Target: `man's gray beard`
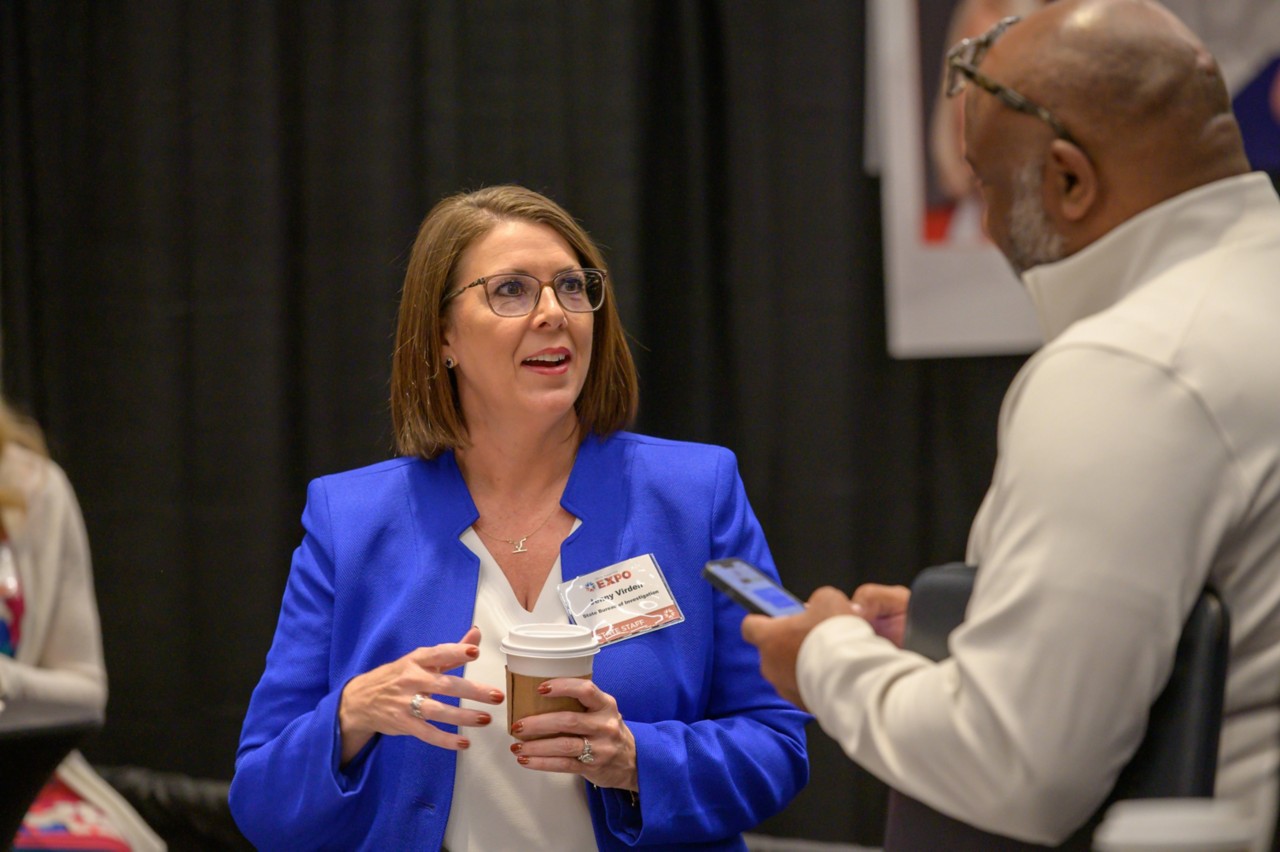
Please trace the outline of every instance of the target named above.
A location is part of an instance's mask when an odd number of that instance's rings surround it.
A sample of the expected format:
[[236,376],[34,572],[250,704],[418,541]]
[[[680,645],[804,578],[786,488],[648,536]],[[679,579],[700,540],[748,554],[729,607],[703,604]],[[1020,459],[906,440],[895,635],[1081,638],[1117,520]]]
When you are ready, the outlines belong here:
[[1007,259],[1018,275],[1033,267],[1058,261],[1064,256],[1064,238],[1059,234],[1055,233],[1041,202],[1039,184],[1044,164],[1032,162],[1025,167],[1015,176],[1014,195],[1009,214],[1009,251]]

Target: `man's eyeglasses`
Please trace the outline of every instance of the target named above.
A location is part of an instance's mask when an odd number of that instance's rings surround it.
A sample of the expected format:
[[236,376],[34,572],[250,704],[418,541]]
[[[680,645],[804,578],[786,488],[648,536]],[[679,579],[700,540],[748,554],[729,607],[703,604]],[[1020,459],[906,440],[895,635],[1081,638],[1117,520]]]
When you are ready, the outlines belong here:
[[964,39],[950,49],[946,56],[946,97],[953,97],[963,91],[969,81],[998,98],[1006,105],[1013,109],[1043,120],[1054,130],[1058,137],[1081,147],[1056,117],[1047,109],[1032,101],[1016,91],[993,80],[978,70],[978,66],[993,44],[1008,27],[1020,20],[1020,16],[1009,16],[1001,20],[987,32],[979,36]]
[[517,273],[504,273],[480,278],[446,295],[442,301],[442,305],[472,287],[482,287],[489,306],[494,313],[503,317],[523,317],[531,313],[539,302],[544,286],[550,284],[557,300],[565,311],[580,313],[593,312],[601,307],[604,301],[606,272],[590,268],[569,270],[559,273],[546,283],[532,275]]

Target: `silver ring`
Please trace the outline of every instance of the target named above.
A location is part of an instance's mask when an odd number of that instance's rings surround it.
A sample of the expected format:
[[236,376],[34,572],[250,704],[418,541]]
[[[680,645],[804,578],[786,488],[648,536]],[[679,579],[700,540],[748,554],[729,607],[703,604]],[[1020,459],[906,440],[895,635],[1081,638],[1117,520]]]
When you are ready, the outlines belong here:
[[423,716],[421,711],[421,707],[427,696],[421,693],[415,693],[410,702],[410,711],[413,716],[421,720]]
[[595,760],[590,742],[583,736],[583,749],[580,755],[576,759],[584,764],[592,764]]

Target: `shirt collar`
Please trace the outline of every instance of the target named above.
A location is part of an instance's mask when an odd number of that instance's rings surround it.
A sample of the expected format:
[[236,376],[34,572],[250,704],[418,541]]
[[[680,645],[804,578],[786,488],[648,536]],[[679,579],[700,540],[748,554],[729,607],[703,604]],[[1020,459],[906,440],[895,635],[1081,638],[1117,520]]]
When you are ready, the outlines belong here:
[[1275,205],[1275,192],[1268,177],[1262,173],[1252,173],[1217,181],[1177,195],[1129,219],[1087,247],[1058,262],[1034,267],[1021,275],[1033,303],[1046,343],[1059,335],[1073,323],[1110,307],[1166,270],[1217,245],[1245,214],[1261,205]]

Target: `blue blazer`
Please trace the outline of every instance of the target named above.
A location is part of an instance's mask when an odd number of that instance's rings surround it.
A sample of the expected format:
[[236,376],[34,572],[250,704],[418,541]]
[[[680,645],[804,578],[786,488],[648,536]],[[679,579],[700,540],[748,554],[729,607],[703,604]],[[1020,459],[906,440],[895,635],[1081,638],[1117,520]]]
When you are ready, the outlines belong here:
[[[229,800],[235,818],[246,837],[260,849],[437,849],[442,843],[451,803],[456,754],[409,737],[378,736],[343,769],[337,715],[340,692],[349,679],[420,647],[458,641],[472,623],[479,560],[458,538],[479,516],[451,452],[430,461],[402,458],[316,480],[309,486],[302,543],[295,553],[274,640],[244,723]],[[638,808],[626,792],[588,786],[589,810],[600,850],[655,844],[670,849],[745,849],[740,833],[781,809],[808,780],[804,725],[809,717],[781,699],[759,673],[758,653],[739,636],[743,611],[699,576],[705,560],[738,555],[776,576],[771,555],[740,480],[734,455],[726,449],[620,433],[583,442],[560,504],[583,522],[561,548],[563,578],[569,579],[639,555],[653,552],[686,619],[679,624],[608,645],[595,660],[594,681],[615,699],[636,741],[640,794]]]

